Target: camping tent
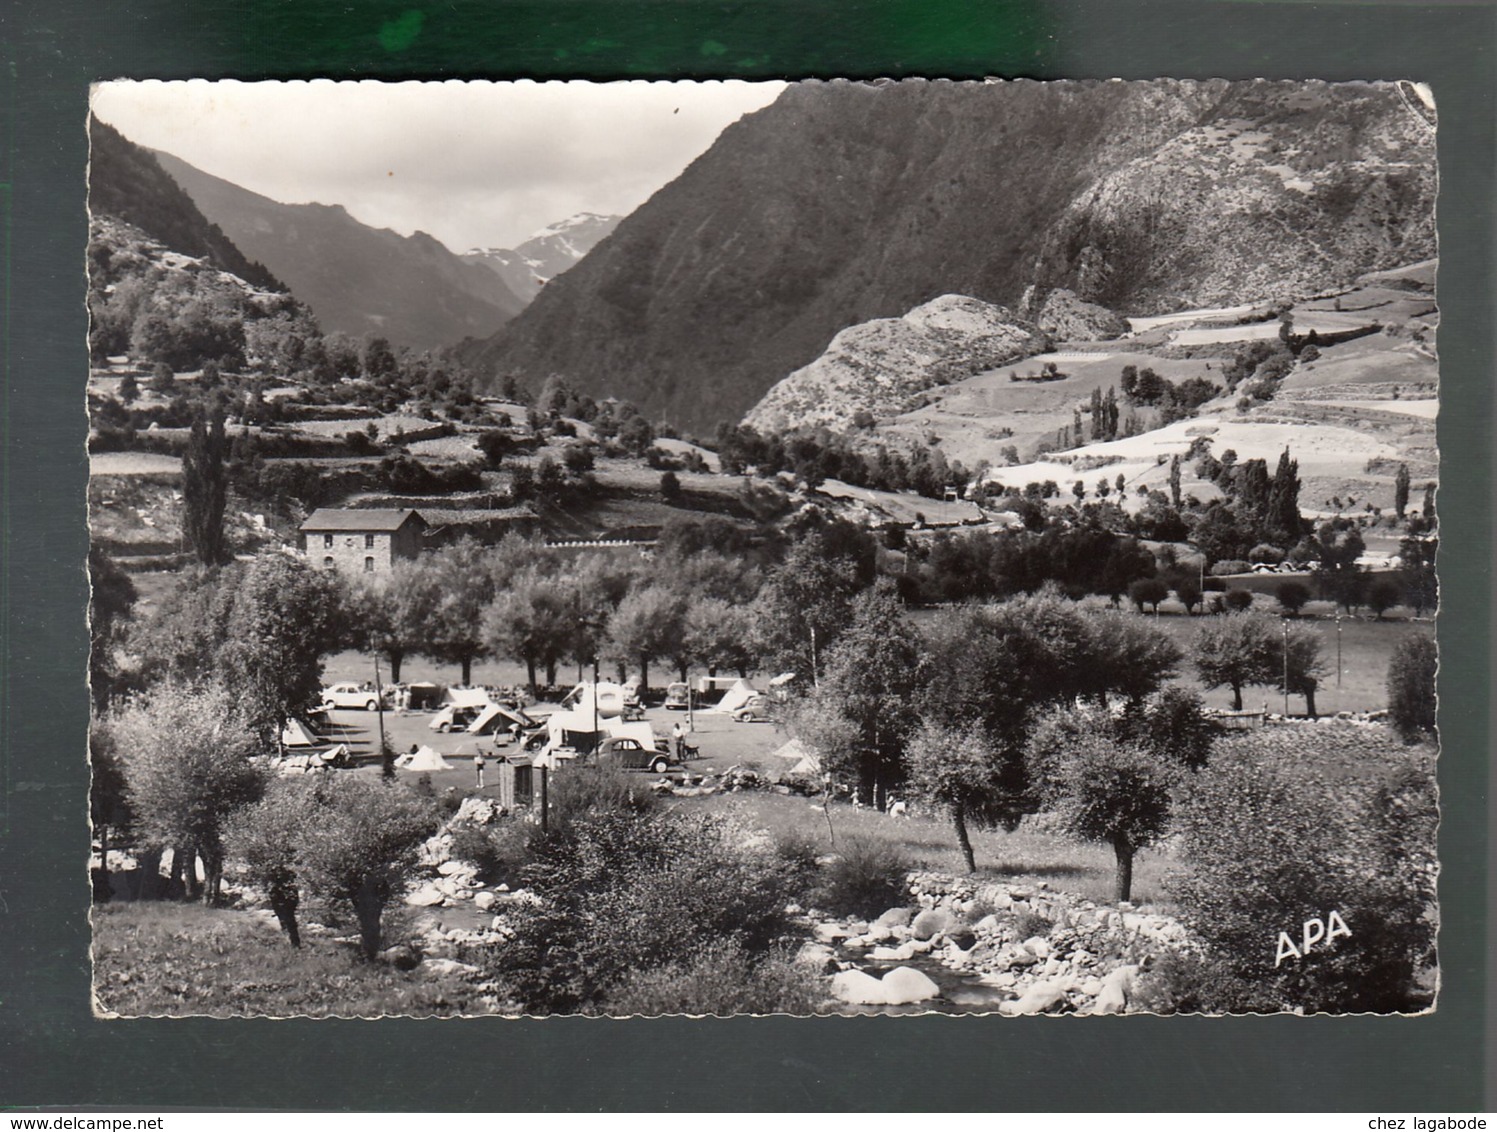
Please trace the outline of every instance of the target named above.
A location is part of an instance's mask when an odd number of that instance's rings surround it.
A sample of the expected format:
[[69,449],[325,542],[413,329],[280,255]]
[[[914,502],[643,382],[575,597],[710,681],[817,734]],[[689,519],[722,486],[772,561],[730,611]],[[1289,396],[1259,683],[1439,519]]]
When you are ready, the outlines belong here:
[[509,732],[512,725],[518,723],[523,730],[531,730],[535,725],[535,721],[527,721],[526,717],[505,707],[490,702],[465,730],[469,733],[476,735],[485,735],[495,731]]
[[756,689],[746,681],[741,679],[733,684],[713,710],[724,713],[730,713],[737,710],[747,704],[754,695],[758,694]]
[[792,738],[774,752],[777,757],[797,760],[785,773],[792,776],[806,776],[819,777],[822,772],[820,756],[798,738]]
[[282,730],[281,740],[284,747],[291,748],[311,747],[319,745],[319,740],[308,724],[299,719],[293,718],[287,720]]
[[408,697],[407,706],[411,709],[424,709],[438,706],[439,700],[439,689],[436,684],[428,682],[417,682],[407,685]]
[[636,740],[647,750],[654,750],[656,741],[652,726],[646,722],[626,722],[616,718],[607,718],[600,715],[595,719],[591,711],[572,710],[553,713],[546,720],[548,738],[542,753],[548,753],[557,748],[568,745],[595,746],[599,738],[631,738]]
[[483,688],[448,688],[446,705],[461,708],[480,708],[488,704],[490,700],[488,691]]
[[[630,698],[630,690],[623,685],[601,680],[596,686],[596,713],[600,718],[618,716],[624,713]],[[585,682],[577,685],[563,701],[563,705],[580,714],[587,715],[590,721],[594,713],[594,683]]]
[[439,753],[427,746],[421,746],[417,751],[407,753],[396,758],[395,765],[399,768],[410,771],[427,772],[454,769]]

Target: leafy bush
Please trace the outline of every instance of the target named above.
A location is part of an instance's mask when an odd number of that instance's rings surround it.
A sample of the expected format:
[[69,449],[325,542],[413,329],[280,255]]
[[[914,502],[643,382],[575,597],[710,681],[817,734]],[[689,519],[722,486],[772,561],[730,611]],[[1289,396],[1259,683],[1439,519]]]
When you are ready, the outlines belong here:
[[[524,845],[518,838],[502,836],[499,830],[489,830],[473,825],[462,825],[452,832],[451,854],[453,858],[469,862],[478,867],[478,880],[491,885],[507,881],[518,869],[524,858]],[[515,828],[511,823],[502,828],[505,834]]]
[[1412,741],[1422,734],[1434,735],[1436,728],[1436,677],[1438,665],[1438,652],[1434,638],[1426,634],[1416,634],[1403,639],[1395,649],[1389,663],[1387,681],[1390,720],[1397,731],[1407,740]]
[[1223,598],[1223,603],[1228,610],[1236,612],[1245,611],[1251,607],[1254,597],[1252,591],[1241,589],[1227,590]]
[[[1217,989],[1199,988],[1201,1010],[1236,1010],[1249,998],[1255,1009],[1300,1007],[1308,1012],[1399,1011],[1417,1006],[1416,978],[1432,959],[1435,918],[1435,829],[1438,817],[1431,751],[1404,748],[1375,728],[1325,727],[1315,729],[1316,755],[1312,762],[1303,754],[1304,737],[1296,728],[1267,731],[1231,742],[1232,752],[1196,777],[1183,807],[1181,858],[1189,870],[1172,884],[1184,920],[1204,946]],[[1316,947],[1298,958],[1279,954],[1280,931],[1299,947],[1307,920],[1327,920],[1333,910],[1350,929],[1350,937]],[[1245,980],[1261,990],[1239,998],[1229,980]]]
[[1022,911],[1013,916],[1013,926],[1017,937],[1020,941],[1027,940],[1036,936],[1047,937],[1055,924],[1051,920],[1037,913],[1029,911]]
[[815,969],[795,962],[791,956],[777,949],[758,956],[730,943],[714,943],[693,956],[661,967],[631,973],[609,998],[609,1014],[655,1016],[674,1014],[723,1016],[778,1013],[803,1015],[815,1013],[827,1000]]
[[821,839],[803,830],[790,828],[780,833],[776,839],[774,851],[792,886],[798,892],[809,894],[813,888],[820,872],[820,859],[823,854]]
[[614,812],[574,818],[565,831],[539,840],[521,878],[543,901],[513,914],[513,937],[493,954],[496,971],[525,1010],[536,1013],[608,1011],[611,994],[624,982],[671,965],[715,945],[735,946],[754,956],[767,952],[789,930],[785,907],[791,896],[781,865],[772,854],[747,852],[737,847],[740,833],[725,823],[708,817]]
[[888,842],[856,837],[839,839],[836,859],[827,866],[813,898],[816,905],[837,915],[865,917],[877,916],[890,908],[904,904],[909,899],[906,878],[911,864],[898,847]]
[[1210,569],[1211,575],[1219,577],[1248,573],[1251,569],[1251,563],[1238,559],[1227,559],[1216,562]]

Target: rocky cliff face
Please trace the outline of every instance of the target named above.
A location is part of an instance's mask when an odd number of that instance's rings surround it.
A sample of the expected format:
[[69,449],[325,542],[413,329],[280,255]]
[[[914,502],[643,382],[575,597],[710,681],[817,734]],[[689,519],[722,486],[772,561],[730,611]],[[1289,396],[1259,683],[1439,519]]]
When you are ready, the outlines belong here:
[[409,237],[363,225],[338,205],[279,203],[204,172],[169,154],[156,154],[161,164],[209,219],[225,231],[241,249],[267,265],[313,313],[324,333],[340,332],[356,337],[379,334],[398,346],[425,349],[450,345],[469,336],[490,336],[524,306],[494,271],[464,261],[436,239],[420,231]]
[[1020,321],[1010,310],[961,295],[945,295],[914,309],[901,318],[872,320],[839,332],[821,357],[777,383],[746,417],[744,422],[762,431],[821,425],[836,429],[851,427],[860,411],[876,417],[900,413],[909,408],[911,399],[928,389],[1046,349],[1048,342],[1036,326]]
[[1434,150],[1432,129],[1394,85],[1250,82],[1021,83],[804,83],[725,130],[711,149],[631,216],[578,266],[552,282],[519,318],[465,356],[480,366],[537,381],[554,372],[593,394],[621,396],[700,432],[743,414],[778,380],[816,359],[844,327],[901,314],[948,292],[1013,307],[1032,284],[1042,292],[1062,288],[1125,315],[1313,290],[1348,281],[1360,272],[1433,255]]

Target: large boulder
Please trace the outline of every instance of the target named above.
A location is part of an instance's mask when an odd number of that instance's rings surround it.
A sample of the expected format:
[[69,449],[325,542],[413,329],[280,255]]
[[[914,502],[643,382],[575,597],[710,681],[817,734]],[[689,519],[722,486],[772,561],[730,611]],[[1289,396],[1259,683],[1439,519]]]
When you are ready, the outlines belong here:
[[886,996],[885,1001],[891,1005],[903,1005],[926,1001],[938,997],[940,993],[938,984],[922,972],[914,968],[901,966],[886,973],[881,981]]
[[491,892],[485,891],[481,891],[473,895],[474,906],[480,911],[488,911],[492,909],[496,902],[496,896]]
[[417,907],[428,907],[440,905],[445,898],[445,894],[433,884],[428,883],[423,885],[407,895],[405,899],[406,904]]
[[898,907],[887,910],[875,921],[875,925],[893,928],[909,926],[916,913],[915,909],[908,907]]
[[914,918],[910,925],[912,935],[918,940],[928,940],[954,926],[957,922],[955,918],[949,911],[939,908],[923,910]]
[[880,1005],[888,1003],[887,992],[881,980],[858,970],[854,969],[840,972],[831,979],[831,991],[833,996],[842,1002],[855,1005]]
[[1101,987],[1093,1007],[1094,1012],[1101,1014],[1116,1014],[1124,1012],[1134,989],[1138,967],[1134,965],[1126,965],[1115,969],[1103,977]]
[[1005,1003],[1000,1008],[1003,1013],[1013,1015],[1030,1015],[1054,1012],[1067,1001],[1064,986],[1057,982],[1040,982],[1031,986],[1019,999]]

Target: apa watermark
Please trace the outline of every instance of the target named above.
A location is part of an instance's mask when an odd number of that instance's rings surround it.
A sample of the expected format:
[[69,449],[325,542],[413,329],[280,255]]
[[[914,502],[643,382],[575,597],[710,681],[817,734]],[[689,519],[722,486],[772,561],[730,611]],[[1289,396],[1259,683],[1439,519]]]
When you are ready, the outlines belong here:
[[1338,911],[1332,910],[1323,920],[1318,917],[1304,921],[1301,944],[1298,948],[1287,932],[1281,931],[1278,936],[1275,959],[1275,970],[1287,959],[1301,959],[1317,945],[1327,946],[1341,936],[1350,937],[1353,933]]

